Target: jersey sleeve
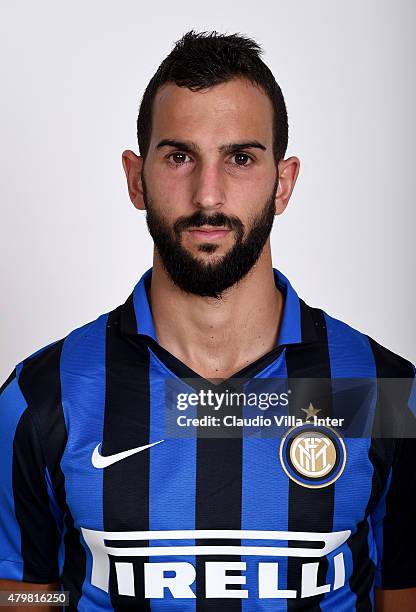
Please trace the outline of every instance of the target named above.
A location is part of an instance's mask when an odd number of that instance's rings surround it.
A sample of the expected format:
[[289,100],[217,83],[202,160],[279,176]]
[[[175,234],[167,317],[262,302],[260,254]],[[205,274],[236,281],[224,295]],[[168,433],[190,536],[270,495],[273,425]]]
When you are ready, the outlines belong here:
[[409,437],[404,437],[396,440],[396,448],[390,471],[385,493],[372,518],[373,528],[377,545],[376,587],[383,589],[400,589],[416,587],[416,440],[414,436],[416,421],[416,389],[414,379],[409,401],[408,409]]
[[18,383],[18,371],[16,367],[0,389],[0,579],[6,579],[37,583],[59,582],[59,565],[58,560],[59,546],[62,534],[62,518],[57,511],[56,504],[51,486],[35,416],[28,405]]

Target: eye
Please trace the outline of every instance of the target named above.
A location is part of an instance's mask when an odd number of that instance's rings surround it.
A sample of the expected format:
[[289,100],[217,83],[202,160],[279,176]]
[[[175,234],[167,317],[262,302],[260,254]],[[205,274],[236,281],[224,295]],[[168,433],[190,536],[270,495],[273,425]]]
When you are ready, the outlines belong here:
[[182,152],[175,152],[168,155],[167,158],[169,161],[173,162],[173,165],[180,166],[184,164],[184,163],[188,163],[190,162],[186,162],[184,158],[189,157],[188,155]]
[[[237,153],[232,156],[236,159],[236,165],[244,167],[245,166],[251,165],[251,162],[253,162],[253,160],[248,154],[244,153]],[[248,160],[250,163],[246,163]]]

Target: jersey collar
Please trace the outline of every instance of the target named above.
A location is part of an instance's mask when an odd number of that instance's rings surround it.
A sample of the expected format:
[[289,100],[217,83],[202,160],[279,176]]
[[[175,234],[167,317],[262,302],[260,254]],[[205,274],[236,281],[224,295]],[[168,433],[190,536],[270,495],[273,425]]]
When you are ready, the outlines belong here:
[[[283,311],[277,346],[318,340],[309,307],[301,300],[285,275],[277,269],[273,268],[276,286],[282,291],[284,298]],[[130,335],[148,336],[157,342],[155,330],[147,294],[147,289],[150,285],[152,268],[149,268],[141,277],[130,296],[122,307],[121,320],[121,332]]]

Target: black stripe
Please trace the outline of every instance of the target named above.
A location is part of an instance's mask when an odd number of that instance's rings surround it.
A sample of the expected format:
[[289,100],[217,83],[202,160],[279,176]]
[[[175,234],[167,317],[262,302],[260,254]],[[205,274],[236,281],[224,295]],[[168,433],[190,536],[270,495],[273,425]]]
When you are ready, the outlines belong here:
[[120,317],[120,327],[121,333],[129,335],[137,335],[137,322],[134,307],[134,292],[132,292],[124,304],[121,308]]
[[[301,304],[301,316],[302,332],[311,334],[311,318],[317,335],[317,341],[313,344],[298,344],[288,345],[286,349],[286,361],[288,380],[288,385],[291,390],[289,406],[291,415],[304,419],[305,415],[301,408],[308,408],[310,401],[316,409],[320,409],[319,417],[332,417],[331,371],[325,320],[323,311]],[[288,524],[288,531],[332,532],[333,527],[334,495],[334,484],[322,488],[314,489],[304,487],[289,479]],[[302,560],[289,556],[288,564],[287,588],[298,591],[298,599],[287,599],[288,610],[315,612],[319,610],[323,595],[319,595],[300,599],[301,572]],[[326,583],[328,564],[327,559],[311,558],[307,562],[319,562],[318,579],[318,586]],[[320,379],[307,381],[306,378]]]
[[49,510],[49,503],[46,482],[44,476],[45,462],[43,453],[30,411],[26,409],[23,413],[16,429],[13,445],[13,461],[12,472],[13,494],[15,513],[20,529],[21,541],[21,553],[23,560],[23,581],[47,583],[57,581],[59,577],[57,558],[59,539],[57,526],[53,516]]
[[300,308],[301,326],[302,344],[310,343],[319,341],[320,338],[319,329],[322,324],[325,325],[325,321],[323,321],[319,310],[312,308],[308,305],[299,297]]
[[56,499],[60,509],[65,514],[66,530],[64,539],[65,559],[60,580],[64,589],[70,591],[70,600],[69,611],[76,610],[82,593],[82,587],[86,574],[86,555],[80,539],[79,531],[74,527],[74,521],[66,501],[65,479],[60,466],[61,459],[67,442],[67,435],[61,398],[60,363],[62,348],[65,339],[61,339],[40,353],[24,361],[19,381],[23,393],[29,405],[34,422],[38,430]]
[[[197,447],[196,480],[196,508],[195,525],[196,529],[208,529],[241,530],[242,474],[242,438],[209,438],[199,437],[198,432]],[[205,612],[232,611],[241,611],[241,599],[221,598],[207,599],[205,591],[205,561],[238,562],[242,560],[240,555],[201,556],[196,557],[196,569],[197,573],[196,584],[196,610]],[[234,545],[238,546],[242,543],[238,540],[223,540],[219,541],[211,540],[210,544],[219,546]],[[205,545],[206,541],[195,540],[196,545]],[[198,418],[202,417],[201,407],[198,407]],[[201,387],[208,388],[201,380]],[[218,385],[214,388],[218,393]]]
[[[150,416],[149,352],[144,342],[137,336],[131,339],[123,337],[120,333],[119,316],[121,306],[109,314],[106,337],[106,395],[103,440],[101,452],[105,456],[149,443]],[[149,483],[150,453],[139,453],[105,468],[103,478],[103,493],[104,529],[108,531],[149,531]],[[138,600],[140,604],[140,610],[150,610],[150,602],[144,598],[143,568],[149,557],[134,558],[135,590],[135,597],[118,595],[114,556],[110,560],[110,594],[113,607],[118,611],[138,609]],[[118,562],[132,562],[132,558],[117,557]],[[148,546],[149,542],[142,542],[143,546]]]
[[[372,439],[371,450],[371,459],[374,465],[373,489],[365,514],[371,513],[385,484],[389,468],[393,467],[393,476],[386,498],[386,517],[383,523],[383,557],[382,576],[383,588],[403,588],[414,585],[414,564],[415,556],[413,548],[416,537],[411,506],[415,482],[414,471],[415,441],[414,437],[400,439],[396,437],[380,438]],[[381,345],[372,338],[368,337],[375,361],[378,383],[378,395],[376,409],[375,429],[378,436],[386,433],[385,424],[390,419],[392,410],[398,410],[395,419],[401,421],[401,414],[406,409],[414,375],[413,367],[410,362]],[[408,546],[409,566],[403,565],[403,558],[399,562],[396,557],[399,550],[402,555]],[[371,585],[363,584],[361,598],[368,602]],[[408,435],[415,431],[415,420],[412,414],[406,412],[405,418],[411,418],[409,425]],[[394,470],[399,449],[402,454],[400,465]],[[399,385],[393,379],[406,379]],[[384,457],[384,464],[380,467],[380,457]],[[409,499],[405,497],[410,493]]]
[[386,498],[386,513],[383,525],[383,555],[381,577],[381,589],[399,589],[414,588],[416,584],[416,554],[415,545],[416,539],[415,510],[416,473],[414,467],[414,463],[416,452],[416,439],[408,437],[398,441],[397,450],[392,467],[392,479]]
[[[369,451],[369,458],[373,466],[372,486],[365,512],[364,519],[357,526],[357,531],[347,540],[353,556],[353,570],[349,583],[351,591],[355,593],[357,598],[357,610],[363,611],[372,610],[371,597],[375,573],[375,565],[371,559],[368,544],[368,525],[367,518],[372,513],[385,486],[395,450],[397,441],[393,438],[384,437],[389,426],[391,406],[385,400],[385,395],[388,390],[385,380],[378,379],[410,377],[410,370],[405,366],[407,362],[381,345],[367,335],[375,363],[378,389],[371,443]],[[397,535],[401,526],[397,525]],[[395,391],[399,388],[395,387]]]

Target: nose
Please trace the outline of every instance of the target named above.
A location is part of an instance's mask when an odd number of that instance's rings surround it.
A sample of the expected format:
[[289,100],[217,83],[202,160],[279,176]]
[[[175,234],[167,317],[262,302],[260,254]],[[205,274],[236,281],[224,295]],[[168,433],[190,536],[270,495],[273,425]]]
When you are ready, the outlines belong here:
[[217,210],[223,206],[224,202],[224,185],[220,167],[214,163],[206,164],[201,164],[194,176],[193,195],[193,203],[196,208],[206,210]]

